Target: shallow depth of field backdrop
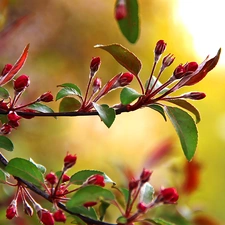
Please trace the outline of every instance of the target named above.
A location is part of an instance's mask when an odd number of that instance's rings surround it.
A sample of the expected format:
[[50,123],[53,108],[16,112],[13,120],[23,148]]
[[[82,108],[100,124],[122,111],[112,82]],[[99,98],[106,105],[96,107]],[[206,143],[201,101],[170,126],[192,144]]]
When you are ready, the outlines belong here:
[[[154,44],[160,39],[164,39],[168,43],[166,53],[174,53],[177,59],[161,78],[162,82],[167,79],[178,64],[193,61],[201,62],[209,54],[214,57],[219,47],[222,47],[222,56],[216,69],[211,72],[203,81],[191,88],[191,90],[206,92],[207,96],[204,100],[192,103],[200,110],[202,121],[198,124],[199,136],[198,148],[195,158],[201,165],[200,186],[188,199],[181,195],[179,201],[193,208],[200,208],[219,221],[225,221],[224,207],[225,197],[224,193],[225,187],[225,103],[225,59],[223,51],[225,44],[225,32],[222,26],[224,20],[223,1],[183,0],[139,0],[140,26],[141,31],[139,39],[136,44],[130,44],[122,35],[114,18],[114,0],[13,0],[9,1],[0,0],[0,23],[1,29],[22,16],[26,16],[21,25],[0,39],[0,64],[1,68],[7,63],[14,63],[27,43],[31,43],[28,59],[23,69],[19,74],[25,74],[30,76],[31,84],[22,98],[25,102],[30,95],[34,99],[46,91],[51,91],[54,95],[58,92],[57,85],[68,82],[75,83],[84,90],[87,82],[91,57],[100,55],[102,62],[98,75],[104,83],[116,74],[126,71],[109,54],[99,49],[92,48],[97,44],[104,44],[119,43],[131,50],[140,58],[143,64],[143,68],[140,77],[147,80],[152,65]],[[3,152],[9,159],[17,156],[31,158],[47,167],[48,171],[61,169],[63,159],[67,151],[78,156],[77,165],[71,173],[76,169],[97,169],[105,171],[110,177],[120,185],[126,185],[124,170],[130,169],[137,175],[145,165],[146,159],[156,147],[170,140],[173,144],[173,154],[153,168],[152,182],[157,189],[161,185],[177,187],[184,177],[179,172],[185,161],[178,138],[170,122],[165,122],[159,114],[149,109],[144,109],[118,116],[109,130],[97,117],[60,118],[56,120],[52,118],[35,118],[31,120],[22,120],[20,127],[10,135],[15,147],[14,153]],[[119,102],[119,90],[102,99],[102,102],[114,104]],[[6,194],[0,194],[1,225],[6,223],[4,201]],[[59,102],[47,104],[57,112]],[[189,92],[190,88],[183,88],[183,92]],[[36,218],[32,218],[32,223],[38,222]],[[10,192],[1,186],[1,191]],[[130,87],[137,85],[136,80]],[[13,220],[6,224],[15,224]]]

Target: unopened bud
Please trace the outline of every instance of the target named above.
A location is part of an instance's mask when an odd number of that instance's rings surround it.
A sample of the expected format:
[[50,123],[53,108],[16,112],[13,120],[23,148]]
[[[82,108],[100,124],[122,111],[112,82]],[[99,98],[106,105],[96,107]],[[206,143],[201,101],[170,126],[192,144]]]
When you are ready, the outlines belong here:
[[121,87],[125,86],[130,84],[133,79],[134,75],[132,73],[126,72],[127,73],[122,73],[118,79],[118,82]]
[[66,219],[66,216],[62,210],[57,210],[53,215],[55,221],[57,222],[61,222],[65,223]]
[[96,204],[98,203],[96,202],[87,202],[82,205],[87,208],[97,205]]
[[174,58],[173,54],[169,54],[163,58],[162,65],[164,68],[170,66],[173,62],[175,60],[175,56]]
[[25,75],[22,75],[18,77],[14,82],[14,90],[18,93],[23,91],[29,86],[30,82],[30,81],[29,77]]
[[[22,112],[35,113],[36,111],[35,110],[26,108],[27,109],[21,109]],[[31,119],[35,117],[34,115],[22,115],[20,116],[26,119]]]
[[165,204],[175,204],[179,198],[179,196],[175,188],[164,188],[166,189],[161,189],[160,192],[157,197],[155,201],[157,203],[161,202]]
[[3,124],[0,130],[1,132],[1,134],[5,135],[10,134],[12,130],[12,126],[11,126],[8,124]]
[[147,209],[147,207],[143,202],[139,202],[141,203],[138,203],[137,208],[140,213],[145,213]]
[[4,76],[11,70],[12,66],[11,64],[6,64],[3,69],[1,73],[1,76]]
[[27,216],[32,216],[33,215],[33,211],[32,207],[27,203],[29,202],[24,201],[23,203],[23,207],[25,214],[29,215]]
[[91,77],[95,75],[99,68],[101,63],[100,57],[93,57],[90,64],[90,72],[91,70],[90,75]]
[[185,74],[185,69],[183,65],[181,64],[179,65],[175,68],[175,69],[173,73],[173,76],[177,79],[178,79],[182,78]]
[[58,181],[58,179],[56,175],[54,174],[56,173],[51,172],[45,176],[46,181],[50,184],[53,185],[57,183]]
[[105,185],[104,178],[105,177],[99,174],[95,174],[95,175],[90,176],[85,183],[90,185],[90,184],[99,186],[104,187]]
[[37,214],[41,222],[45,225],[54,225],[54,219],[52,214],[47,210],[42,208],[41,210],[37,211]]
[[190,63],[186,63],[184,66],[185,71],[185,75],[191,74],[193,72],[197,70],[198,66],[199,65],[195,62],[188,62]]
[[53,94],[52,96],[51,92],[47,92],[43,94],[37,99],[40,101],[45,102],[49,102],[53,101]]
[[117,20],[121,20],[127,17],[127,10],[126,1],[124,0],[119,0],[115,8],[115,19]]
[[17,122],[20,118],[21,120],[21,117],[15,112],[10,112],[7,116],[9,121]]
[[187,93],[181,96],[182,98],[186,98],[194,100],[200,100],[206,97],[206,94],[202,92],[191,92]]
[[137,188],[139,184],[139,180],[131,180],[129,183],[129,191],[131,191]]
[[15,199],[14,199],[8,207],[6,211],[6,215],[7,219],[12,219],[16,216],[18,215],[17,210],[17,203]]
[[164,51],[165,51],[166,47],[167,44],[163,41],[165,40],[160,40],[156,43],[155,52],[154,50],[155,56],[155,62],[157,62]]
[[2,101],[0,103],[0,111],[8,111],[9,107],[8,109],[8,103],[6,103]]
[[142,183],[148,182],[152,173],[152,171],[150,171],[144,168],[140,176],[140,179]]
[[66,170],[70,168],[75,165],[77,158],[77,156],[75,155],[67,154],[65,158],[64,159],[64,170]]
[[70,176],[66,175],[68,174],[63,174],[62,181],[63,183],[69,181],[70,180]]
[[102,84],[101,79],[96,77],[93,83],[93,93],[95,93],[99,91],[100,89]]

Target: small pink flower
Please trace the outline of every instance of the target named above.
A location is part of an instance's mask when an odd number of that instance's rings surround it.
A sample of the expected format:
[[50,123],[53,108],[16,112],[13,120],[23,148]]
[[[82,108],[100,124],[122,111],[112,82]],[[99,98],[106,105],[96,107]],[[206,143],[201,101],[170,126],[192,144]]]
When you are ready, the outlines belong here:
[[14,90],[18,93],[23,91],[29,86],[30,82],[30,81],[29,77],[25,75],[22,75],[18,77],[14,82]]
[[65,158],[64,159],[64,168],[65,170],[70,168],[75,165],[77,158],[77,156],[75,155],[67,154]]
[[87,180],[87,184],[91,184],[96,185],[103,187],[105,186],[104,178],[105,177],[99,174],[97,174],[90,176]]
[[57,222],[61,222],[65,223],[66,219],[66,216],[62,210],[57,210],[53,215],[55,221]]

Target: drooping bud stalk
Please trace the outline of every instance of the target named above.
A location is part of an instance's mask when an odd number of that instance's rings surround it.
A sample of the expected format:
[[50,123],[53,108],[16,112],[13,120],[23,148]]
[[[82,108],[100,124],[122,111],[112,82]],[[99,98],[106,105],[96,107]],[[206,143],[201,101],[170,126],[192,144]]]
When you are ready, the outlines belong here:
[[65,158],[64,159],[64,170],[63,168],[64,171],[74,166],[76,162],[77,158],[77,156],[75,155],[67,154]]
[[190,93],[186,93],[180,97],[185,98],[186,98],[194,100],[200,100],[206,97],[206,94],[202,92],[188,92]]
[[12,64],[6,64],[3,69],[1,73],[1,76],[5,76],[11,69],[12,68]]
[[16,216],[18,215],[17,208],[17,200],[13,199],[15,200],[12,200],[12,201],[6,210],[6,218],[11,220],[12,219]]
[[30,85],[30,81],[29,77],[25,75],[22,75],[18,77],[14,82],[14,89],[16,93],[19,93],[23,91]]
[[66,219],[66,216],[62,210],[57,210],[53,215],[55,221],[57,222],[61,222],[65,223]]
[[169,188],[161,189],[158,195],[155,200],[155,203],[159,203],[161,202],[165,204],[175,204],[179,198],[179,196],[176,189],[171,187],[172,188]]
[[48,92],[47,92],[41,95],[37,100],[38,101],[46,102],[50,102],[53,101],[53,96],[50,91]]
[[185,69],[183,65],[181,64],[179,65],[175,68],[175,69],[173,73],[173,77],[176,79],[181,79],[185,74]]
[[99,69],[101,62],[100,57],[93,57],[90,64],[90,77],[92,77],[96,74]]
[[124,0],[118,0],[115,8],[115,19],[117,20],[121,20],[127,17],[127,10],[126,1]]
[[155,51],[154,49],[155,58],[155,62],[157,62],[164,51],[165,51],[166,47],[167,44],[163,41],[165,40],[159,40],[156,44]]
[[93,83],[93,93],[95,93],[99,91],[102,85],[101,79],[97,77],[96,77]]
[[119,86],[123,87],[124,86],[129,85],[133,79],[134,75],[132,73],[126,72],[127,73],[122,73],[118,79],[118,82]]
[[104,187],[105,185],[104,176],[103,176],[99,174],[95,174],[95,175],[90,176],[85,183],[86,184],[90,185],[90,184],[99,186]]
[[140,176],[140,181],[143,183],[148,182],[150,178],[151,174],[152,176],[152,171],[148,171],[150,170],[144,168]]
[[56,175],[54,174],[56,173],[51,172],[45,176],[46,181],[50,184],[53,185],[57,183],[58,181],[58,179]]

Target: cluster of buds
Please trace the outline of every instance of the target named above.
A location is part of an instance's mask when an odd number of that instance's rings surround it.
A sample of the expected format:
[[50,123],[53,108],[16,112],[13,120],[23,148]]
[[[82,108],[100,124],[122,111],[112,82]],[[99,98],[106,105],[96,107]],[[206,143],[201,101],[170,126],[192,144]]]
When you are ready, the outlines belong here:
[[[34,101],[31,102],[23,105],[18,105],[18,101],[24,91],[28,88],[30,84],[30,80],[29,76],[23,74],[14,80],[13,84],[14,92],[14,96],[9,98],[0,100],[0,111],[3,113],[7,114],[7,120],[9,121],[3,124],[2,125],[0,129],[0,133],[4,135],[10,134],[13,128],[17,128],[19,125],[19,121],[22,117],[28,119],[30,119],[34,117],[32,113],[36,112],[28,107],[38,102],[48,102],[53,101],[53,96],[50,91],[43,94]],[[1,77],[5,77],[12,68],[12,65],[10,64],[6,64],[1,73]],[[30,115],[18,115],[17,111],[30,113],[32,114]]]

